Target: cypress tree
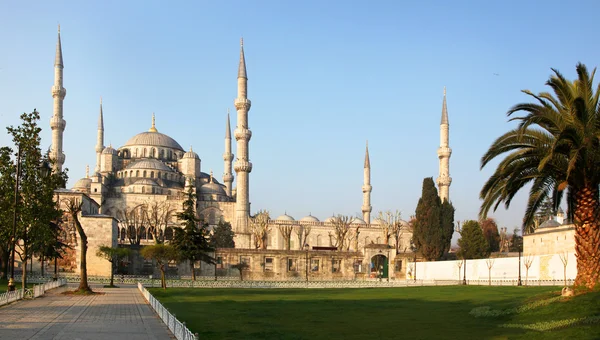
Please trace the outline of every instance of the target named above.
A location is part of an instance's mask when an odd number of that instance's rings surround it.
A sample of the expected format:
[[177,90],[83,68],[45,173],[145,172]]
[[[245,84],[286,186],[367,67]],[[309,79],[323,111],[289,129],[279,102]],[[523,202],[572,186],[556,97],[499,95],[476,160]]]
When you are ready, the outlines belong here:
[[423,180],[422,195],[417,205],[413,235],[413,242],[419,253],[428,260],[435,260],[440,258],[443,254],[445,249],[444,240],[444,234],[440,224],[441,216],[441,202],[432,177],[428,177]]

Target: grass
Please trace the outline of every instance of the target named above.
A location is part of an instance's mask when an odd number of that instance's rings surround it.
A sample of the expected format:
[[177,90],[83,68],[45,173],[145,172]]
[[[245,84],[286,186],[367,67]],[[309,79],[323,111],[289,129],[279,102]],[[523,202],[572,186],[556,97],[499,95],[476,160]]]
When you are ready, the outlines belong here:
[[202,339],[390,339],[395,338],[430,339],[600,339],[600,323],[582,324],[550,331],[542,331],[500,327],[507,324],[529,325],[541,322],[600,315],[600,292],[595,292],[551,303],[525,312],[491,317],[476,317],[468,313],[478,307],[488,306],[493,310],[507,310],[557,296],[560,289],[556,287],[522,287],[449,286],[435,287],[352,289],[192,289],[188,288],[150,289],[151,293]]
[[[4,279],[0,279],[0,294],[5,293],[8,289],[8,280]],[[22,286],[21,282],[15,282],[15,289],[18,290],[22,288]],[[32,283],[28,283],[27,286],[27,288],[32,288],[34,284]]]

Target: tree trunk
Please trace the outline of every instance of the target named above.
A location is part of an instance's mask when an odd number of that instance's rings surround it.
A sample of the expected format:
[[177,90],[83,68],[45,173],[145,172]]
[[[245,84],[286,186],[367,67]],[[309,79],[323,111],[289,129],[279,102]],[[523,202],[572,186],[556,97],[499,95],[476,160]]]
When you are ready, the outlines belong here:
[[161,287],[166,290],[167,289],[165,275],[165,269],[163,264],[160,265],[161,277]]
[[192,261],[190,261],[190,265],[192,278],[193,281],[196,281],[196,277],[194,267],[194,262]]
[[23,260],[22,279],[22,288],[23,290],[26,288],[27,284],[27,272],[26,268],[27,263],[27,259],[26,256]]
[[111,268],[110,285],[111,287],[114,286],[114,260],[109,262],[111,263]]
[[41,276],[44,277],[44,257],[42,256],[40,257],[41,267]]
[[2,279],[8,279],[9,272],[10,252],[10,247],[8,247],[7,250],[3,249],[1,254],[2,258]]
[[600,232],[598,224],[599,209],[598,192],[598,187],[585,187],[574,191],[575,203],[574,215],[575,229],[575,247],[577,262],[577,275],[575,281],[575,286],[584,286],[591,289],[598,284],[600,277]]

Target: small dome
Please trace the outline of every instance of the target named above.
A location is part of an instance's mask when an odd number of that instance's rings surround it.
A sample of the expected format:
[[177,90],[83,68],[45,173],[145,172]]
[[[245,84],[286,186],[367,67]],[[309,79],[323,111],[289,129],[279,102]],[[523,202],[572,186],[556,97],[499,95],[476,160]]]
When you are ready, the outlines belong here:
[[371,223],[373,225],[384,225],[385,223],[384,221],[378,218],[374,219]]
[[227,196],[226,192],[225,191],[222,186],[218,184],[213,182],[210,182],[205,184],[200,187],[200,192],[201,194],[205,194]]
[[108,154],[117,155],[117,151],[113,148],[111,147],[113,146],[109,146],[103,149],[102,154]]
[[350,223],[353,224],[366,224],[366,223],[363,219],[359,218],[353,218],[352,222]]
[[320,222],[319,219],[309,214],[309,215],[300,219],[300,221],[305,222]]
[[[220,184],[217,180],[213,177],[211,181],[211,175],[207,173],[201,172],[199,178],[200,176],[201,182],[206,183],[208,183],[212,181],[213,183]],[[235,192],[235,189],[234,190]]]
[[557,221],[553,219],[550,219],[544,222],[538,227],[539,229],[544,228],[552,228],[560,226],[561,224]]
[[292,217],[286,214],[284,214],[280,216],[275,220],[284,221],[294,221],[296,220]]
[[332,216],[328,218],[325,220],[325,223],[333,223],[335,220],[335,216]]
[[74,189],[89,189],[91,186],[92,180],[89,178],[82,178],[76,182],[73,188]]
[[155,181],[150,179],[145,178],[143,179],[139,179],[133,183],[135,184],[133,185],[143,185],[158,186],[158,185]]
[[199,159],[198,153],[197,155],[193,150],[191,146],[190,149],[190,150],[184,154],[182,158],[190,158]]
[[128,165],[126,169],[145,169],[158,170],[163,171],[174,172],[174,170],[161,161],[154,159],[143,159],[131,163]]

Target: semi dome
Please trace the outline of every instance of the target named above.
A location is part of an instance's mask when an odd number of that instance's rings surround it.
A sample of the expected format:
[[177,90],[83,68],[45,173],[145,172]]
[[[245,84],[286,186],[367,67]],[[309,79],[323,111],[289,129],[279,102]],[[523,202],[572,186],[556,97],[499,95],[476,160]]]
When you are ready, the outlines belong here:
[[333,223],[335,220],[335,216],[332,216],[328,218],[325,220],[325,223]]
[[210,182],[205,184],[200,187],[200,193],[203,194],[216,195],[227,196],[227,195],[222,186],[213,182]]
[[182,158],[190,158],[199,159],[199,158],[198,154],[193,151],[192,147],[190,147],[190,150],[184,154]]
[[136,181],[135,181],[134,185],[143,185],[158,186],[158,185],[155,181],[150,179],[145,178],[143,179],[139,179]]
[[276,220],[281,221],[295,221],[295,219],[294,218],[290,216],[286,213],[278,217],[277,218]]
[[82,178],[76,182],[73,188],[74,189],[89,189],[91,186],[92,180],[89,178]]
[[538,227],[539,229],[544,228],[552,228],[560,226],[561,224],[557,221],[553,219],[550,219],[544,222]]
[[320,222],[319,219],[309,214],[309,215],[300,219],[300,221],[305,222]]
[[353,218],[352,222],[350,223],[353,224],[366,224],[366,223],[363,219],[359,218]]
[[164,171],[173,172],[175,171],[172,168],[168,166],[164,163],[158,160],[154,159],[143,159],[131,163],[125,168],[128,169],[148,169]]
[[378,225],[384,225],[385,223],[384,221],[378,218],[374,219],[371,223],[371,224]]

